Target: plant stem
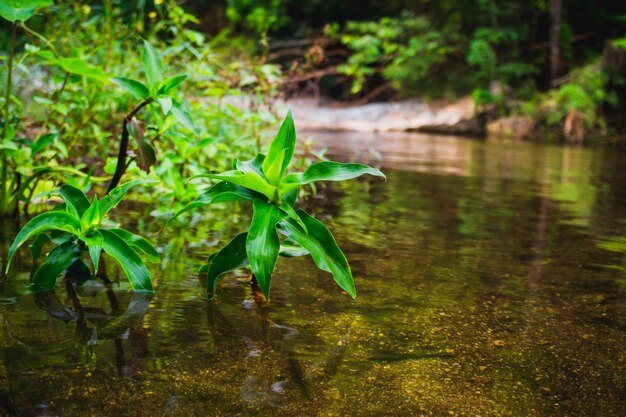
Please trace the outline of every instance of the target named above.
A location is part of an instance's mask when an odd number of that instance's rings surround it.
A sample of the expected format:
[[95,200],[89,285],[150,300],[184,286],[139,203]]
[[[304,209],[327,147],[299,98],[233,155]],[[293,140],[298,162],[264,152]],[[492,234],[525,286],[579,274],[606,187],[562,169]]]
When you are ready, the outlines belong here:
[[59,57],[56,49],[52,43],[43,35],[28,27],[24,22],[20,22],[20,26],[26,31],[41,40],[53,53],[55,57]]
[[128,125],[140,110],[152,102],[152,99],[146,99],[136,107],[124,118],[122,126],[122,131],[116,169],[107,190],[107,194],[118,185],[122,177],[126,170],[127,166],[126,162],[129,137]]
[[[4,119],[3,136],[3,142],[8,138],[10,101],[12,82],[12,70],[16,36],[16,31],[17,25],[13,21],[8,64],[7,83],[5,99]],[[2,168],[0,176],[0,214],[5,214],[6,207],[8,167],[8,159],[6,149],[2,149]]]

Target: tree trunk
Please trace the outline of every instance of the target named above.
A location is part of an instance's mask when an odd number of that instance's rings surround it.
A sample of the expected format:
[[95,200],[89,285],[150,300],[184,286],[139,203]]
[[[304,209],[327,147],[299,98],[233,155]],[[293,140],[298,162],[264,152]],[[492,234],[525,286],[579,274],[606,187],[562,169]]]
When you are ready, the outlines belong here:
[[554,83],[560,74],[561,59],[560,38],[562,19],[562,0],[550,0],[550,77],[551,83]]

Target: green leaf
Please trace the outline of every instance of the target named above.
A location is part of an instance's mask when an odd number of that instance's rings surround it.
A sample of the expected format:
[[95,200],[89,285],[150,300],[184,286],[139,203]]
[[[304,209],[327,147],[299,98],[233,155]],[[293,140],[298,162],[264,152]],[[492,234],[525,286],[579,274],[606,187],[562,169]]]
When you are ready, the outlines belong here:
[[157,93],[160,94],[166,94],[171,90],[176,87],[184,81],[187,77],[187,75],[179,75],[167,79],[161,83],[160,84]]
[[159,254],[154,246],[146,239],[140,236],[123,229],[106,229],[109,231],[117,235],[121,238],[132,248],[139,254],[144,254],[149,262],[156,263],[160,262],[160,258]]
[[112,81],[135,97],[136,98],[144,100],[149,98],[150,94],[149,90],[145,85],[138,81],[131,79],[120,77],[115,77],[110,79]]
[[279,256],[288,257],[296,257],[305,256],[310,254],[310,252],[295,242],[290,239],[286,239],[281,245],[280,249]]
[[81,285],[86,281],[92,278],[91,269],[79,258],[74,261],[67,269],[65,272],[65,277],[71,280],[75,283]]
[[[281,202],[283,202],[287,204],[292,207],[295,205],[297,198],[297,189],[293,189],[281,194]],[[279,192],[280,194],[280,189]]]
[[241,233],[233,239],[223,248],[219,251],[213,254],[210,258],[210,263],[208,269],[207,290],[211,298],[214,296],[219,277],[232,270],[243,266],[247,263],[246,244],[247,233]]
[[97,274],[98,273],[99,261],[101,254],[103,246],[103,238],[102,234],[98,231],[94,231],[80,238],[87,245],[89,252],[94,268],[94,273]]
[[247,188],[224,181],[221,181],[200,194],[191,202],[175,213],[168,221],[172,220],[187,211],[200,206],[229,201],[253,201],[258,198],[266,198],[261,194]]
[[261,177],[261,178],[266,179],[262,169],[262,165],[266,157],[264,154],[258,153],[255,158],[244,161],[241,161],[235,158],[234,165],[234,169],[241,171],[245,173],[255,173]]
[[65,203],[66,203],[67,211],[75,215],[76,217],[81,218],[85,212],[91,205],[89,201],[83,192],[79,189],[71,185],[65,184],[58,189],[52,192],[52,194],[61,196]]
[[97,229],[101,223],[102,217],[100,212],[99,203],[96,197],[94,195],[94,200],[90,207],[86,210],[80,220],[81,226],[81,232],[86,233],[91,229]]
[[128,191],[133,187],[142,184],[153,183],[158,181],[155,180],[133,180],[120,185],[111,190],[108,195],[101,199],[99,203],[101,216],[102,216],[112,209],[118,205],[125,196]]
[[274,185],[278,185],[280,179],[282,175],[281,172],[285,155],[285,149],[283,149],[278,155],[275,159],[267,168],[267,172],[264,172],[267,179],[270,184]]
[[69,232],[76,235],[80,229],[80,221],[77,217],[70,213],[57,211],[53,211],[40,214],[29,221],[20,231],[13,242],[8,252],[8,256],[5,274],[9,269],[11,259],[22,244],[32,237],[42,232],[53,230],[60,230]]
[[292,205],[289,204],[285,202],[280,202],[279,207],[283,212],[300,225],[304,232],[308,232],[306,226],[297,214]]
[[[270,182],[276,184],[279,178],[283,176],[292,158],[295,151],[296,141],[296,137],[295,128],[291,112],[289,111],[279,130],[270,147],[270,149],[262,165],[264,172]],[[272,179],[268,174],[271,168],[282,156],[282,161],[276,170],[276,174],[272,171]]]
[[56,245],[60,245],[70,240],[71,240],[75,239],[75,235],[61,230],[52,230],[48,232],[46,232],[46,233],[52,242]]
[[103,248],[106,253],[117,261],[127,277],[132,288],[136,291],[143,291],[154,292],[153,288],[148,270],[137,253],[120,237],[115,233],[104,229],[100,231],[103,237]]
[[295,221],[290,218],[285,219],[279,223],[279,229],[285,236],[298,243],[303,247],[310,252],[313,259],[318,267],[323,270],[332,274],[337,284],[354,298],[356,294],[353,278],[350,267],[345,256],[337,244],[331,233],[324,224],[315,219],[302,210],[297,210],[298,215],[307,227],[308,233],[304,232]]
[[158,53],[152,45],[148,41],[144,40],[144,48],[142,52],[141,59],[148,86],[152,92],[156,92],[160,83],[163,81],[161,59]]
[[286,217],[284,213],[272,204],[263,201],[259,199],[254,201],[253,206],[254,212],[246,242],[246,250],[251,269],[254,274],[261,289],[266,299],[269,300],[269,296],[271,279],[271,275],[275,267],[280,247],[280,243],[276,227],[277,223]]
[[31,150],[33,155],[37,155],[41,151],[49,146],[53,143],[58,139],[58,133],[49,133],[44,135],[43,135],[38,139],[30,145]]
[[198,178],[208,178],[226,181],[232,184],[239,185],[260,193],[264,195],[271,200],[274,196],[277,188],[269,184],[262,178],[258,175],[252,172],[246,173],[239,171],[228,171],[220,174],[199,174],[191,177],[190,180]]
[[169,96],[163,96],[156,99],[161,107],[161,108],[164,115],[167,115],[170,111],[172,107],[173,102],[171,97]]
[[47,233],[39,233],[35,238],[33,242],[29,247],[33,260],[36,260],[41,254],[42,249],[45,244],[52,241]]
[[105,81],[108,77],[104,70],[99,67],[91,65],[84,59],[71,57],[60,57],[55,60],[50,61],[50,63],[60,66],[65,71],[69,73],[101,81]]
[[175,100],[173,100],[171,109],[170,110],[178,122],[182,124],[186,128],[190,130],[195,132],[195,129],[193,121],[190,116],[182,107],[180,103]]
[[300,184],[306,184],[318,181],[340,181],[355,178],[365,174],[386,178],[382,172],[376,169],[363,164],[349,163],[343,163],[331,161],[323,161],[311,165],[300,177]]
[[54,288],[58,275],[64,271],[80,257],[80,250],[74,242],[67,242],[52,249],[44,262],[33,274],[30,286],[31,291],[38,292],[48,291]]
[[281,179],[278,185],[278,192],[280,197],[282,201],[288,204],[293,207],[295,203],[297,195],[297,189],[301,186],[300,179],[301,174],[289,174]]
[[0,0],[0,16],[11,22],[20,21],[25,21],[32,17],[38,8],[48,7],[54,4],[52,0]]

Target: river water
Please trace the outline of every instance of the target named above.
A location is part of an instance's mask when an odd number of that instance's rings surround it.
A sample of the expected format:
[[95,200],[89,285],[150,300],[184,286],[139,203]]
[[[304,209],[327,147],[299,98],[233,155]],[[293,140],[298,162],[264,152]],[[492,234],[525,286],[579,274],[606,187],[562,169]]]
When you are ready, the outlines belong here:
[[[425,135],[389,134],[308,133],[337,160],[366,162],[381,167],[389,180],[366,178],[322,188],[304,204],[310,213],[327,223],[350,261],[359,294],[354,301],[335,286],[330,275],[317,269],[309,257],[280,259],[273,280],[271,306],[256,302],[244,271],[225,277],[214,302],[206,301],[195,273],[208,254],[242,230],[249,219],[249,209],[229,203],[192,214],[163,231],[164,220],[149,215],[152,207],[130,203],[114,215],[123,226],[140,231],[159,244],[163,263],[151,267],[158,290],[154,297],[132,295],[115,265],[107,265],[108,278],[122,282],[108,289],[95,281],[74,289],[59,282],[56,292],[35,296],[24,293],[32,266],[26,248],[0,282],[0,408],[5,415],[36,416],[252,416],[626,416],[626,150],[614,146],[587,148],[498,142]],[[17,226],[5,222],[0,233],[3,263]]]

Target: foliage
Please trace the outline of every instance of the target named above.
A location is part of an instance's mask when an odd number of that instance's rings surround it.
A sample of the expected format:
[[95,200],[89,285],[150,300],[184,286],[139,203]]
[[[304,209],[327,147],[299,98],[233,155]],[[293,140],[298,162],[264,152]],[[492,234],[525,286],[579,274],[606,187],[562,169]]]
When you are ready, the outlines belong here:
[[[186,26],[198,21],[173,1],[159,2],[141,9],[127,2],[114,0],[101,6],[87,7],[76,2],[63,2],[54,6],[54,24],[44,23],[53,16],[45,15],[32,19],[32,27],[18,23],[16,40],[15,65],[10,102],[7,136],[2,142],[0,150],[8,162],[3,165],[5,198],[0,215],[16,214],[21,202],[24,210],[57,183],[70,183],[85,189],[93,183],[108,181],[108,176],[127,172],[134,178],[166,179],[157,186],[165,202],[175,197],[177,202],[184,202],[195,194],[194,185],[186,186],[180,176],[191,176],[208,164],[225,168],[225,158],[237,154],[252,156],[259,146],[262,133],[275,119],[271,112],[256,110],[276,94],[275,82],[279,76],[276,66],[259,64],[254,58],[241,56],[229,65],[230,52],[222,52],[212,46],[202,34]],[[130,144],[121,151],[111,144],[122,142],[126,127]],[[245,96],[244,105],[231,105],[224,97]],[[119,94],[109,81],[112,74],[116,80],[128,94]],[[174,87],[183,88],[192,101],[178,100],[183,94],[174,94]],[[194,74],[183,84],[174,85],[183,78],[175,74]],[[156,85],[161,73],[175,76]],[[146,100],[137,118],[128,116]],[[142,16],[146,19],[145,25],[132,23]],[[142,53],[135,53],[138,44],[143,44]],[[140,71],[147,76],[142,80],[137,80]],[[6,72],[6,66],[0,66],[0,75]],[[140,100],[131,108],[134,99]],[[113,187],[118,180],[109,182]]]
[[390,81],[396,89],[409,96],[423,90],[428,79],[438,67],[446,62],[451,54],[455,52],[454,39],[445,33],[434,29],[427,18],[413,16],[406,13],[397,18],[385,17],[376,22],[347,22],[345,29],[341,30],[338,25],[332,25],[329,29],[329,35],[340,39],[352,52],[345,64],[338,67],[339,71],[353,78],[351,92],[356,93],[361,91],[367,78],[380,70],[386,79]]
[[6,20],[13,22],[20,21],[25,22],[33,16],[37,9],[53,5],[53,0],[2,0],[0,3],[0,16]]
[[187,129],[193,132],[194,128],[193,122],[189,114],[183,108],[180,103],[171,96],[171,92],[188,77],[184,74],[164,79],[161,58],[158,53],[150,43],[144,40],[144,47],[141,57],[142,66],[147,85],[131,78],[117,77],[111,79],[113,81],[133,96],[142,101],[123,119],[122,134],[117,163],[114,175],[109,185],[109,190],[117,186],[127,167],[127,151],[129,136],[129,130],[133,131],[137,144],[138,152],[136,162],[139,168],[148,172],[150,167],[156,163],[156,154],[154,148],[148,139],[141,133],[139,128],[131,129],[129,125],[140,110],[153,103],[158,103],[164,116],[171,115]]
[[520,55],[515,55],[506,62],[504,53],[498,53],[509,45],[518,43],[520,39],[520,32],[511,28],[500,28],[496,29],[484,28],[479,28],[473,35],[469,43],[469,49],[466,56],[466,61],[472,71],[471,78],[473,87],[472,96],[477,106],[493,104],[502,105],[506,92],[503,87],[518,84],[522,80],[538,72],[536,67],[526,62],[522,61]]
[[264,37],[270,29],[275,30],[286,24],[289,20],[285,8],[285,0],[265,0],[261,1],[255,0],[229,0],[226,15],[233,25],[239,26],[245,31],[252,33],[259,37]]
[[539,95],[533,100],[522,105],[519,112],[533,117],[550,130],[557,132],[558,136],[580,140],[590,133],[604,132],[606,128],[606,123],[603,116],[603,106],[608,105],[617,105],[617,96],[608,90],[607,85],[608,79],[606,75],[600,68],[599,63],[594,63],[572,71],[566,82],[554,89]]
[[[12,23],[12,29],[7,69],[6,84],[3,107],[3,121],[2,136],[0,144],[1,163],[0,172],[0,216],[15,213],[24,194],[25,188],[35,179],[44,174],[55,171],[55,167],[38,167],[32,163],[36,154],[42,151],[55,140],[53,136],[39,137],[31,144],[16,138],[16,129],[14,125],[14,116],[11,112],[11,101],[20,107],[21,103],[12,95],[13,85],[13,68],[15,52],[17,21],[25,28],[24,22],[32,16],[38,8],[50,6],[53,2],[44,0],[3,0],[0,4],[0,16]],[[9,177],[9,163],[22,170],[16,169],[15,181]]]
[[[315,163],[302,173],[286,173],[295,152],[297,134],[290,111],[283,122],[266,155],[260,153],[253,159],[245,161],[234,160],[232,170],[219,174],[207,173],[196,175],[190,179],[206,178],[220,181],[203,192],[189,204],[177,212],[174,217],[196,207],[227,201],[247,201],[252,203],[254,213],[248,231],[237,236],[221,250],[210,257],[208,267],[203,268],[208,272],[207,288],[210,294],[214,294],[218,278],[224,273],[248,263],[265,297],[269,300],[271,278],[281,247],[278,231],[287,238],[287,246],[300,245],[303,251],[310,254],[319,268],[332,274],[337,284],[352,296],[356,295],[352,274],[346,258],[325,226],[302,210],[294,210],[298,187],[319,181],[341,181],[367,174],[384,177],[383,173],[376,169],[360,164],[347,164],[329,161]],[[284,250],[285,254],[293,254],[292,250]]]
[[106,217],[109,211],[119,204],[130,188],[144,181],[139,180],[129,182],[111,190],[109,194],[98,200],[96,195],[91,203],[80,189],[66,184],[53,193],[64,199],[65,210],[56,210],[40,214],[29,221],[18,234],[9,249],[6,270],[8,271],[11,260],[19,248],[31,238],[36,238],[31,250],[33,257],[37,258],[44,243],[51,240],[56,246],[48,254],[43,264],[33,273],[30,288],[34,292],[48,291],[54,287],[58,275],[68,271],[72,272],[89,270],[81,259],[82,252],[88,252],[93,264],[94,274],[97,274],[102,251],[116,260],[126,275],[132,288],[136,291],[153,291],[149,272],[141,259],[141,255],[145,255],[150,262],[159,262],[159,256],[156,250],[147,240],[124,229],[106,226]]

